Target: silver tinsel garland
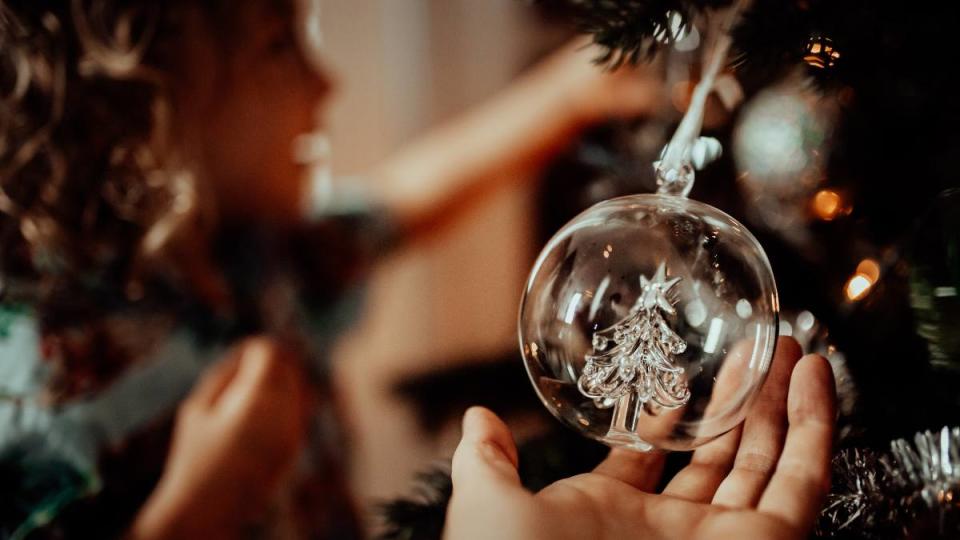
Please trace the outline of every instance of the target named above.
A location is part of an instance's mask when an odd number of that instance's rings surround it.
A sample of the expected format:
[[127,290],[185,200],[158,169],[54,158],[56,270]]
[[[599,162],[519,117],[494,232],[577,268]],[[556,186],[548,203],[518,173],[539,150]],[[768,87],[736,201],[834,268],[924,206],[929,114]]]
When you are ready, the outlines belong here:
[[887,472],[880,464],[880,455],[873,450],[852,448],[843,450],[833,458],[833,486],[831,492],[827,497],[817,525],[817,536],[825,538],[843,537],[847,535],[868,538],[878,538],[889,537],[890,525],[898,523],[898,506],[887,490],[890,478]]
[[817,525],[817,536],[824,538],[960,538],[960,428],[945,427],[938,432],[921,432],[916,434],[912,444],[903,438],[891,442],[889,454],[880,454],[871,450],[844,449],[833,460],[833,487],[826,500]]
[[928,431],[915,434],[913,446],[902,438],[891,442],[891,455],[880,459],[891,479],[891,483],[903,492],[901,503],[905,514],[910,515],[917,522],[912,529],[921,529],[922,533],[912,531],[911,536],[954,538],[960,537],[960,516],[958,511],[960,503],[960,428],[943,427],[938,433]]

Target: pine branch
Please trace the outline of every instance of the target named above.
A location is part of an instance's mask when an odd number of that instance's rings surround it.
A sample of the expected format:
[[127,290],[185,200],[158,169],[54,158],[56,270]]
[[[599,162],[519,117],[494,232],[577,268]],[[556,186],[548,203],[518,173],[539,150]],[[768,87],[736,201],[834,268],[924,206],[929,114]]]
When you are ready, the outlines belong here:
[[689,25],[695,16],[709,9],[729,4],[729,0],[535,0],[543,7],[569,19],[579,32],[591,35],[594,42],[605,50],[595,61],[613,69],[625,63],[634,64],[649,59],[656,51],[660,44],[655,36],[670,26],[670,19],[675,14],[680,16],[684,26]]

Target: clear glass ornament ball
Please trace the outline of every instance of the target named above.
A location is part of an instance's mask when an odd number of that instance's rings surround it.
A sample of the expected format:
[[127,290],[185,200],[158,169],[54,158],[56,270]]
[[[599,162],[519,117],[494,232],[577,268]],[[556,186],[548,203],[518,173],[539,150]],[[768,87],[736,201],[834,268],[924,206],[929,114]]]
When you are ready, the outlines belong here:
[[778,295],[769,262],[759,243],[743,225],[714,207],[681,197],[651,194],[630,196],[602,202],[588,209],[563,227],[548,243],[536,261],[525,288],[521,304],[519,330],[522,353],[532,383],[546,408],[566,425],[608,445],[640,449],[690,450],[723,434],[742,421],[770,366],[778,332]]

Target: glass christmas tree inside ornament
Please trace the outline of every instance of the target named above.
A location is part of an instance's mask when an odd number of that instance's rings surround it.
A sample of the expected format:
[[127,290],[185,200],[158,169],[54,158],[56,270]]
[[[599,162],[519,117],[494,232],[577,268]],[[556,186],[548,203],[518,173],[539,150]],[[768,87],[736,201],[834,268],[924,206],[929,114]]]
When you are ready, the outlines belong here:
[[522,352],[530,379],[544,404],[562,423],[606,444],[645,451],[650,449],[689,450],[715,438],[739,424],[763,382],[773,356],[778,326],[778,299],[771,268],[759,243],[740,223],[720,210],[685,197],[694,172],[662,181],[660,193],[629,196],[598,203],[568,223],[549,241],[534,265],[522,297],[519,325]]

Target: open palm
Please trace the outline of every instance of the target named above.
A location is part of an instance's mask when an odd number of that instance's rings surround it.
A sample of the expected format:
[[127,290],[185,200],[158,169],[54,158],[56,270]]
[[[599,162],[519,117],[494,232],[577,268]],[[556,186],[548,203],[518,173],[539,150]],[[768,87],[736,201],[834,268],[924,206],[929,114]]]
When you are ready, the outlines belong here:
[[664,454],[615,450],[592,472],[561,480],[534,494],[521,487],[516,468],[517,450],[507,427],[491,412],[474,407],[464,417],[464,436],[453,458],[453,492],[444,536],[451,540],[486,538],[512,539],[727,538],[805,538],[829,486],[829,466],[835,414],[835,393],[829,364],[819,356],[810,355],[802,358],[800,348],[793,339],[780,339],[769,376],[744,425],[694,451],[690,464],[674,476],[658,494]]

